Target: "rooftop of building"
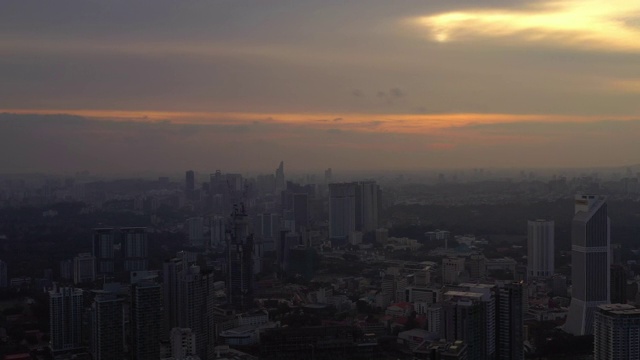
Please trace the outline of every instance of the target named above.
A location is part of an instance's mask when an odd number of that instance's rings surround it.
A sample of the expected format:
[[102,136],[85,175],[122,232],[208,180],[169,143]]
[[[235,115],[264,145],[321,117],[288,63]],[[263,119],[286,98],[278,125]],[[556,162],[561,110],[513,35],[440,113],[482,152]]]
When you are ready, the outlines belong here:
[[627,315],[640,316],[640,309],[628,304],[605,304],[598,307],[604,312],[615,315]]

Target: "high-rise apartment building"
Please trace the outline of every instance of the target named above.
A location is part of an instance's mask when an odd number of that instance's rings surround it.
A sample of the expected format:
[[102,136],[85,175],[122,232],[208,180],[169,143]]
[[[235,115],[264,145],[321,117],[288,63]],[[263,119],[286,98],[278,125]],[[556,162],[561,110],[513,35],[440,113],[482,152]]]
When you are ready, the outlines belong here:
[[229,303],[238,310],[247,310],[253,306],[253,296],[254,276],[253,267],[254,263],[253,254],[254,250],[253,235],[249,234],[248,217],[244,210],[240,210],[236,209],[232,215],[231,224],[232,227],[227,246],[227,295]]
[[193,265],[183,270],[178,276],[178,326],[182,328],[190,328],[195,334],[197,355],[204,359],[208,358],[213,352],[213,348],[215,335],[214,330],[214,281],[213,274],[202,272],[198,266]]
[[106,292],[101,292],[94,298],[94,302],[91,306],[91,326],[90,351],[94,360],[122,360],[124,357],[124,324],[123,299],[118,297],[114,294]]
[[51,348],[54,353],[58,353],[78,349],[82,347],[82,323],[83,301],[83,290],[69,287],[63,287],[61,288],[54,288],[49,294],[50,328],[51,344]]
[[496,349],[497,359],[504,360],[515,360],[524,359],[524,340],[523,336],[524,326],[523,319],[524,315],[523,302],[523,285],[520,283],[508,283],[498,287],[496,294]]
[[95,273],[95,267],[96,259],[89,253],[80,253],[74,258],[73,263],[73,274],[74,284],[89,283],[95,281],[96,278]]
[[202,247],[204,244],[204,221],[203,217],[195,217],[187,219],[186,224],[186,230],[188,238],[189,244],[196,247]]
[[609,304],[605,305],[600,305],[594,314],[594,360],[615,360],[640,359],[640,309],[630,305],[624,304]]
[[381,202],[381,191],[378,185],[373,181],[366,181],[364,182],[342,183],[329,184],[330,206],[329,210],[330,219],[329,230],[331,239],[346,239],[353,233],[357,231],[362,232],[374,232],[378,227],[380,206]]
[[133,358],[139,360],[157,360],[158,358],[161,336],[163,316],[162,292],[160,285],[151,280],[144,280],[133,285],[131,295],[131,311],[130,320],[131,328],[132,350]]
[[93,255],[96,260],[96,276],[113,275],[115,271],[115,253],[114,249],[115,239],[115,229],[111,228],[94,229],[93,240]]
[[543,278],[548,278],[554,275],[554,221],[542,220],[536,220],[532,221],[528,221],[527,256],[527,275],[528,279]]
[[610,222],[607,211],[606,199],[602,196],[590,195],[576,195],[575,200],[575,213],[572,223],[572,297],[566,322],[563,328],[566,332],[576,335],[589,335],[593,333],[593,323],[594,313],[599,305],[608,304],[610,293]]
[[133,227],[131,228],[121,228],[120,232],[122,240],[121,245],[124,261],[124,271],[143,271],[148,269],[148,237],[146,228],[142,227]]

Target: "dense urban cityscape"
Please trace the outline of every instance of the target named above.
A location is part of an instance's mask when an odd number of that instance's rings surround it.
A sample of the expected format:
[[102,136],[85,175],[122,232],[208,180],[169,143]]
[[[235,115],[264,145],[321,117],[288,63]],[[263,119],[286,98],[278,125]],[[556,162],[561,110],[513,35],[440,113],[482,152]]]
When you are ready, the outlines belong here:
[[597,0],[205,0],[0,0],[0,360],[640,360],[640,0]]
[[638,223],[640,184],[635,169],[568,170],[549,175],[542,171],[505,172],[479,169],[413,174],[379,175],[377,179],[347,180],[327,169],[321,174],[286,176],[283,161],[273,173],[253,176],[217,171],[210,174],[189,170],[181,177],[108,179],[81,172],[72,176],[39,175],[3,176],[0,180],[1,301],[0,350],[6,359],[418,359],[637,358],[639,351],[629,340],[640,328],[640,311],[635,306],[638,294]]

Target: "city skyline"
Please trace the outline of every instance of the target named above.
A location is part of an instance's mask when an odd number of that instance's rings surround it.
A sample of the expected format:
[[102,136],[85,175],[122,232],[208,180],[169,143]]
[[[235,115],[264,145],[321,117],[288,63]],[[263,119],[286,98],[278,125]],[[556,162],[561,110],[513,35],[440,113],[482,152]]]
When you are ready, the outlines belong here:
[[[0,139],[14,157],[0,161],[0,172],[67,171],[165,171],[178,168],[204,168],[213,161],[220,168],[264,168],[264,163],[284,160],[292,170],[333,167],[338,169],[381,170],[476,167],[581,167],[637,164],[639,146],[632,135],[640,132],[640,74],[637,69],[640,5],[620,0],[604,3],[593,1],[461,1],[453,3],[409,1],[398,4],[376,1],[347,3],[332,1],[250,3],[214,2],[178,5],[165,1],[123,6],[68,2],[45,4],[22,2],[8,4],[0,15],[2,51],[0,97]],[[595,139],[608,149],[604,152],[592,145]]]

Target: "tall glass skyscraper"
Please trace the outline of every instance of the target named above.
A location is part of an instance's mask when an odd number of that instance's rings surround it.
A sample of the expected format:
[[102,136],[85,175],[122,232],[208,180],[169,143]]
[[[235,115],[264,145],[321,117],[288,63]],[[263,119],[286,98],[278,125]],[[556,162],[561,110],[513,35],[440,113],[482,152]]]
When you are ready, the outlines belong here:
[[563,329],[567,332],[576,335],[588,335],[593,334],[594,313],[599,305],[608,304],[610,300],[610,222],[607,212],[607,206],[605,197],[594,195],[575,195],[575,213],[572,223],[572,298],[566,322]]

